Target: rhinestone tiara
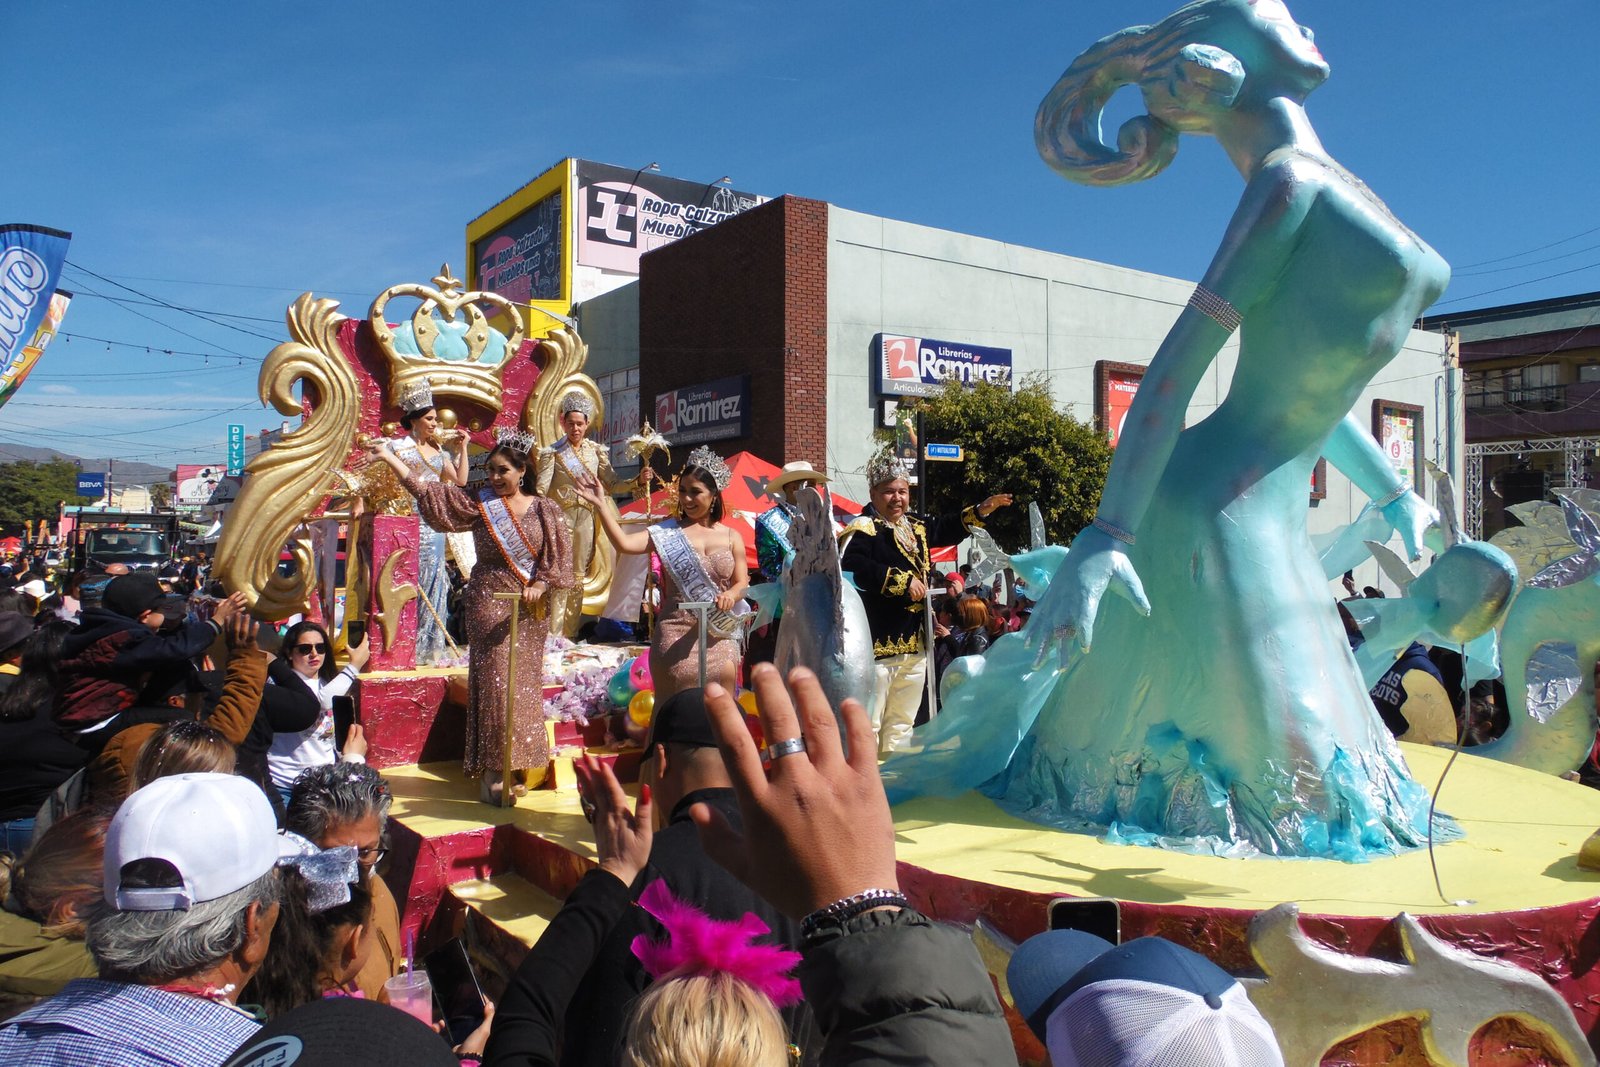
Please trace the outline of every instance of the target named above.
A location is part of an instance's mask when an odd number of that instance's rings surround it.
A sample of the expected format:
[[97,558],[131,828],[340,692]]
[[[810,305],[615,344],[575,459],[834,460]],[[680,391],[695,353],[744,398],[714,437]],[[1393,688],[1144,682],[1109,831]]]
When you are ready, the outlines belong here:
[[511,427],[502,427],[496,431],[497,445],[506,446],[520,452],[525,456],[530,455],[537,451],[537,441],[534,434]]
[[727,488],[731,481],[731,471],[722,457],[705,445],[701,445],[690,452],[687,457],[686,465],[702,468],[711,474],[719,491]]

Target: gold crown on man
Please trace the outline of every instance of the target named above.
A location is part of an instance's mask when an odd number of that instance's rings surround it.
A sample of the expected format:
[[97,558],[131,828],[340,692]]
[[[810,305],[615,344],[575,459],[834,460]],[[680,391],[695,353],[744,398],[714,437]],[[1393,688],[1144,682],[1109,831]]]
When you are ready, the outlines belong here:
[[[502,407],[503,373],[521,346],[525,333],[523,318],[515,304],[501,295],[482,291],[462,292],[447,263],[429,286],[418,283],[397,284],[381,292],[370,307],[369,323],[390,370],[385,394],[391,406],[423,386],[430,386],[434,395],[455,397],[478,404],[497,414]],[[388,323],[383,311],[389,299],[401,296],[417,297],[421,302],[411,318],[411,333],[420,354],[398,351],[395,331]],[[441,333],[441,315],[444,322],[455,322],[464,315],[466,359],[445,358],[435,354],[435,345]],[[514,327],[497,353],[491,350],[499,341],[483,310],[483,304],[507,316]]]

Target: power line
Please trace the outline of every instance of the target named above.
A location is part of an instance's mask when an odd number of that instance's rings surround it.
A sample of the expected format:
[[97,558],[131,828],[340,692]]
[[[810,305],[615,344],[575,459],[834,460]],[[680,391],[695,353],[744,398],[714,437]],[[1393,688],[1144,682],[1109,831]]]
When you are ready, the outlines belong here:
[[1600,267],[1600,261],[1597,262],[1551,274],[1449,300],[1436,302],[1432,307],[1438,307],[1462,302],[1524,286]]
[[106,282],[135,295],[154,301],[167,308],[224,328],[277,343],[281,340],[235,324],[215,319],[200,311],[172,303],[152,294],[130,287],[68,260],[67,264],[74,269]]
[[1600,227],[1596,227],[1569,236],[1556,241],[1517,253],[1473,263],[1463,265],[1461,269],[1468,269],[1490,265],[1548,249],[1588,235],[1600,232]]
[[[184,336],[203,344],[210,343],[207,339],[184,330],[130,307],[118,303],[116,306],[122,310]],[[103,295],[86,289],[81,283],[75,283],[76,288],[90,293],[90,295]],[[233,351],[224,347],[224,351],[233,356],[242,357],[242,354]]]
[[[85,292],[84,295],[127,306],[137,306],[167,308],[172,308],[172,305],[152,301],[136,300],[132,298],[118,297],[92,292]],[[276,323],[281,320],[274,318],[211,310],[207,310],[203,314],[268,323]]]
[[257,363],[265,362],[265,358],[232,353],[180,350],[165,348],[144,343],[121,341],[62,331],[59,335],[65,341],[78,340],[144,350],[146,353],[236,360],[236,365],[242,365],[243,359]]
[[172,279],[136,276],[119,276],[128,281],[140,281],[170,284],[211,286],[291,293],[314,292],[347,297],[360,300],[369,300],[372,295],[302,285],[292,286],[269,286],[265,285],[184,279]]
[[1527,269],[1531,267],[1564,259],[1590,252],[1600,248],[1600,244],[1595,244],[1556,256],[1531,261],[1527,263],[1478,271],[1458,271],[1454,273],[1456,277],[1477,276]]

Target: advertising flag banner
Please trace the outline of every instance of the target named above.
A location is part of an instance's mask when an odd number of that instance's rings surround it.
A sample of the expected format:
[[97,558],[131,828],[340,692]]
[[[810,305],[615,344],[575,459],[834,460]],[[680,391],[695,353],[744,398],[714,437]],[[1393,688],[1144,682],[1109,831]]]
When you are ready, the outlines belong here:
[[63,299],[55,300],[71,234],[43,227],[19,224],[0,226],[0,405],[7,401],[40,358],[57,331],[71,294],[60,294]]
[[232,477],[242,476],[245,463],[245,428],[243,424],[230,424],[228,428],[227,459],[226,475]]

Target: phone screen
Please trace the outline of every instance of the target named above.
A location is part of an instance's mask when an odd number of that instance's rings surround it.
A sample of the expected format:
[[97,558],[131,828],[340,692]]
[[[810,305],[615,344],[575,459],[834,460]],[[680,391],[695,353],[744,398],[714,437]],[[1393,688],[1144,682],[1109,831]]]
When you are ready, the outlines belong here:
[[347,646],[360,645],[366,636],[366,621],[353,621],[348,624],[346,631],[346,640]]
[[465,1040],[483,1021],[484,1015],[481,990],[463,942],[457,937],[425,956],[423,964],[435,993],[453,1045]]
[[1113,944],[1119,944],[1121,939],[1120,916],[1120,902],[1110,898],[1058,898],[1049,903],[1049,928],[1053,930],[1064,929],[1078,930],[1095,935]]

